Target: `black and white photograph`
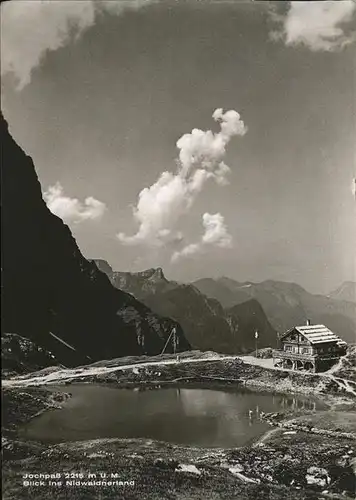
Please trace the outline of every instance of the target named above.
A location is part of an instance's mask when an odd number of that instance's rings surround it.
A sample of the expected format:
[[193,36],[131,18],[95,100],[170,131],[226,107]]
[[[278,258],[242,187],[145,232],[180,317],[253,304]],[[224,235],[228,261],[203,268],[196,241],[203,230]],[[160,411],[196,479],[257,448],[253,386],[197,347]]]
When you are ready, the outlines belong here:
[[1,2],[1,209],[2,499],[11,500],[353,500],[356,490],[356,0],[275,1],[257,0],[8,0]]

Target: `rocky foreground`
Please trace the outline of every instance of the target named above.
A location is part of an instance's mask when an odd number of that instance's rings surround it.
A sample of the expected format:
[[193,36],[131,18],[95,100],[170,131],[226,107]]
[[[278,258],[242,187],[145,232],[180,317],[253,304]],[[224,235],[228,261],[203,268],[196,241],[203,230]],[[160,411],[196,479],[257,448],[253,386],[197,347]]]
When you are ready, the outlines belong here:
[[[294,500],[328,498],[354,498],[355,485],[356,443],[355,397],[336,377],[286,372],[249,365],[236,358],[217,356],[211,353],[193,353],[193,359],[184,356],[178,361],[167,356],[159,364],[151,359],[131,359],[131,365],[127,365],[128,359],[113,360],[71,370],[50,369],[5,381],[3,392],[5,410],[3,422],[4,500],[35,499],[130,499],[223,499]],[[68,394],[72,382],[109,383],[119,387],[138,386],[143,390],[167,384],[199,384],[242,385],[260,390],[276,388],[281,392],[289,392],[296,389],[300,392],[318,394],[329,404],[329,411],[316,413],[306,412],[291,416],[288,412],[264,415],[271,424],[271,430],[256,444],[235,449],[199,448],[186,447],[144,439],[104,439],[47,446],[37,442],[21,442],[17,432],[19,427],[41,412],[60,406],[66,396],[48,389],[45,385],[63,383],[68,386]],[[24,478],[25,473],[34,475]]]

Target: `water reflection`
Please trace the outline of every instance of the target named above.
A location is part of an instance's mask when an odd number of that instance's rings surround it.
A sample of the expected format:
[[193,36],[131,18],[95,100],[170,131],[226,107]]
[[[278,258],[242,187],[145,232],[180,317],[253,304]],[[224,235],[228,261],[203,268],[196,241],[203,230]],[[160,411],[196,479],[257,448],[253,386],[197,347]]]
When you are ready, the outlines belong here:
[[32,421],[23,431],[26,437],[47,442],[54,442],[112,437],[142,437],[197,446],[240,446],[252,441],[264,433],[270,426],[261,418],[261,414],[286,409],[295,410],[305,409],[312,410],[318,408],[315,402],[302,397],[283,396],[249,392],[240,390],[230,391],[203,389],[171,388],[158,390],[138,391],[111,388],[103,386],[75,385],[70,388],[73,397],[65,404],[63,409],[45,413]]
[[281,409],[286,410],[286,409],[294,411],[304,410],[308,410],[314,411],[317,409],[316,402],[305,398],[288,396],[289,397],[284,396],[280,397],[280,401],[279,405]]

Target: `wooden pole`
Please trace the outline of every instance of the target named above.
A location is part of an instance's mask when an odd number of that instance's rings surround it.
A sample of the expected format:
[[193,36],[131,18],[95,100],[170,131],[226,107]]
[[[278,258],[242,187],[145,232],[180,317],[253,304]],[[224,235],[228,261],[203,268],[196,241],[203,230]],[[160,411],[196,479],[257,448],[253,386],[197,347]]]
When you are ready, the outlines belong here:
[[257,359],[258,347],[257,343],[258,341],[258,333],[256,329],[255,334],[255,356]]
[[161,355],[165,353],[164,352],[173,334],[175,334],[175,328],[173,328],[169,336],[161,353]]

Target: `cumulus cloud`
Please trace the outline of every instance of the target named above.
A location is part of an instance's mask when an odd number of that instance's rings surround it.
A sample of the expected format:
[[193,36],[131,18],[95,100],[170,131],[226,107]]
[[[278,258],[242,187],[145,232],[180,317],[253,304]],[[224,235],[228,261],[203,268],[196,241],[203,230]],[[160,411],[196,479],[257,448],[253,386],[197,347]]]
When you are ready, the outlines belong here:
[[232,237],[228,232],[224,221],[224,217],[219,213],[213,214],[205,213],[203,216],[203,225],[205,229],[205,232],[202,238],[202,243],[204,244],[217,246],[223,248],[230,248],[232,244]]
[[224,177],[224,173],[228,173],[228,167],[221,161],[226,152],[225,148],[232,136],[239,135],[245,135],[246,128],[238,113],[233,110],[228,111],[224,114],[223,109],[220,108],[215,110],[212,116],[215,121],[220,122],[221,129],[219,133],[215,134],[211,131],[203,131],[199,129],[193,129],[191,133],[185,134],[177,141],[177,146],[180,150],[179,159],[182,166],[182,174],[187,175],[194,166],[198,164],[208,171],[217,168],[221,171],[221,176]]
[[350,22],[355,19],[356,3],[352,0],[335,0],[327,1],[292,1],[286,15],[282,16],[274,14],[274,20],[280,24],[280,30],[272,32],[272,37],[276,39],[283,39],[287,45],[294,46],[299,45],[303,45],[314,51],[330,51],[339,50],[356,40],[355,30],[351,30]]
[[47,191],[42,195],[50,211],[64,220],[64,221],[78,223],[87,220],[93,220],[100,219],[106,210],[106,204],[92,197],[88,197],[84,200],[84,204],[77,199],[68,197],[64,195],[63,188],[61,184],[57,182],[54,186],[50,186]]
[[139,225],[138,232],[131,237],[121,232],[117,235],[119,240],[124,244],[129,245],[145,244],[154,247],[159,247],[181,238],[181,234],[174,229],[181,216],[187,213],[208,180],[212,179],[219,185],[227,184],[230,169],[223,161],[227,145],[233,136],[243,136],[247,129],[239,114],[234,109],[224,113],[222,109],[218,109],[213,112],[213,117],[220,125],[220,131],[215,133],[210,130],[193,129],[191,133],[185,134],[178,140],[176,145],[179,150],[178,168],[176,173],[165,171],[154,184],[142,190],[139,194],[137,203],[133,211],[134,219]]
[[220,213],[212,214],[204,213],[202,218],[205,231],[199,242],[190,244],[184,247],[180,250],[173,253],[171,260],[172,262],[176,262],[180,259],[205,252],[210,247],[216,247],[226,249],[232,247],[232,237],[229,233],[223,217]]
[[175,262],[185,257],[188,257],[202,252],[202,246],[199,242],[194,244],[189,244],[179,251],[174,252],[171,259],[172,262]]
[[12,0],[7,2],[3,2],[1,6],[1,74],[12,72],[18,80],[18,91],[30,83],[32,70],[40,65],[48,51],[54,51],[78,38],[89,28],[93,26],[102,13],[106,12],[113,15],[119,15],[127,9],[136,9],[154,2],[157,0]]

